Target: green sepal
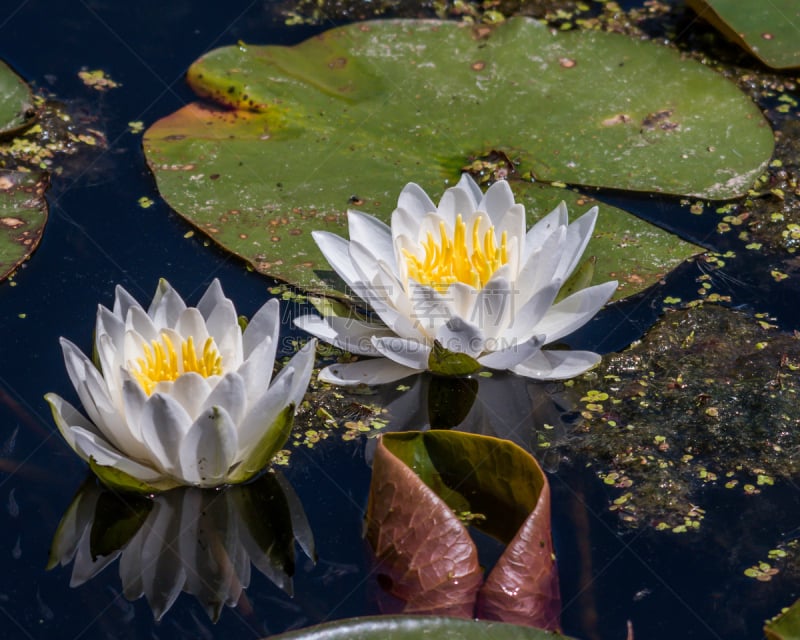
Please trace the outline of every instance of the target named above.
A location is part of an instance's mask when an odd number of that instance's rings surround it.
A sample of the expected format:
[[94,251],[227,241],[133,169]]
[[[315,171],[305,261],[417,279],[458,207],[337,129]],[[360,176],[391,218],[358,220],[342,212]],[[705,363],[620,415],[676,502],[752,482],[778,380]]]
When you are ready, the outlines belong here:
[[277,452],[281,449],[288,439],[292,428],[295,409],[295,403],[291,403],[282,410],[273,424],[268,427],[258,444],[252,449],[248,457],[242,461],[228,479],[228,483],[235,484],[245,482],[254,476],[267,466]]
[[89,462],[90,467],[93,472],[107,487],[113,490],[148,495],[162,492],[181,485],[180,483],[166,478],[155,483],[148,483],[138,479],[114,467],[99,465],[93,457],[90,457]]
[[428,369],[435,374],[445,376],[460,376],[467,375],[478,372],[482,367],[477,360],[466,354],[454,352],[450,351],[443,347],[439,341],[435,341],[431,352],[428,359]]
[[360,321],[367,321],[366,317],[360,313],[352,306],[335,298],[329,296],[309,295],[306,298],[323,317],[340,317],[351,318]]

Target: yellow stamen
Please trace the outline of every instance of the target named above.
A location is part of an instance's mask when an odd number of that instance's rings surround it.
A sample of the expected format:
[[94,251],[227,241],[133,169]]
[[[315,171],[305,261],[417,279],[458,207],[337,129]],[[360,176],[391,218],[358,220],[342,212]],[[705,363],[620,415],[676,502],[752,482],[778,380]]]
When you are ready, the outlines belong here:
[[197,373],[204,377],[222,374],[222,359],[212,338],[207,338],[202,348],[202,352],[198,355],[191,335],[180,343],[180,359],[170,337],[163,332],[159,338],[143,346],[143,356],[131,363],[128,369],[149,397],[159,382],[176,380],[180,375],[191,372]]
[[467,229],[461,215],[458,215],[451,239],[448,234],[444,221],[440,221],[438,243],[430,231],[421,243],[425,256],[421,259],[404,248],[403,253],[406,260],[409,277],[422,284],[431,286],[440,291],[445,291],[450,284],[461,282],[477,288],[483,287],[499,267],[508,262],[507,231],[503,232],[498,248],[493,225],[485,232],[481,242],[480,231],[481,216],[476,217],[472,225],[471,234],[471,253],[467,243]]

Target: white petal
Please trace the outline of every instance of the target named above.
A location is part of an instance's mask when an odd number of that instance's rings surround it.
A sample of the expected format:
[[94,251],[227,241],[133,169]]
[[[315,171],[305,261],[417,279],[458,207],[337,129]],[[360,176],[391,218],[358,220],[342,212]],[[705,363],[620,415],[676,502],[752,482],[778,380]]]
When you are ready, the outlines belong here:
[[501,275],[495,274],[477,293],[471,314],[468,318],[469,322],[479,327],[487,338],[493,338],[503,333],[513,319],[513,314],[517,311],[516,307],[518,294],[514,285],[506,278]]
[[110,466],[146,483],[156,483],[164,477],[159,470],[146,466],[128,458],[112,447],[109,443],[98,436],[80,427],[73,427],[72,429],[77,449],[85,460],[92,458],[99,466]]
[[272,378],[276,347],[269,338],[259,344],[237,370],[244,382],[247,401],[245,406],[248,411],[254,402],[264,393]]
[[322,231],[313,231],[312,236],[318,247],[331,267],[344,281],[349,286],[355,290],[358,286],[359,276],[351,261],[349,254],[349,241],[333,233]]
[[405,367],[421,371],[428,369],[428,361],[431,350],[429,346],[419,341],[402,339],[398,337],[389,337],[385,338],[372,338],[373,345],[378,352],[385,357]]
[[538,247],[532,251],[526,251],[526,255],[520,266],[515,284],[519,293],[521,305],[525,303],[536,291],[550,284],[556,279],[556,275],[563,253],[563,248],[566,241],[566,226],[557,228],[542,246]]
[[[561,287],[561,281],[556,281],[535,292],[522,306],[513,308],[512,318],[510,323],[499,337],[518,342],[524,342],[530,339],[537,331],[537,325],[549,310]],[[519,304],[519,300],[515,300],[515,305]]]
[[450,315],[468,319],[473,317],[474,309],[478,296],[478,290],[471,286],[461,282],[456,282],[448,286],[447,290],[443,297],[449,305],[450,309]]
[[512,371],[517,374],[539,380],[552,380],[567,379],[581,374],[600,362],[601,356],[593,352],[564,350],[541,350],[530,359],[514,367]]
[[580,290],[551,307],[535,328],[536,334],[546,334],[548,344],[565,336],[582,326],[591,319],[604,304],[610,299],[617,287],[617,281],[612,281]]
[[180,315],[175,326],[175,331],[184,339],[192,337],[196,347],[202,347],[208,336],[205,319],[196,307],[188,307]]
[[141,307],[136,306],[129,309],[125,322],[126,334],[123,343],[127,345],[127,335],[132,332],[142,341],[147,343],[159,338],[159,329],[154,325],[152,320]]
[[[351,241],[349,247],[349,253],[352,264],[358,274],[359,281],[365,283],[373,280],[379,269],[378,264],[379,260],[373,252],[373,250],[368,248],[357,241]],[[391,258],[393,250],[390,246],[385,249],[384,258]],[[361,290],[355,288],[355,293],[369,304],[370,301],[365,299],[364,294]]]
[[212,281],[197,304],[196,307],[200,312],[204,319],[208,319],[213,311],[218,305],[223,303],[227,299],[223,291],[219,280],[215,277]]
[[285,400],[284,405],[293,404],[298,408],[308,388],[314,366],[314,358],[317,353],[317,341],[313,339],[307,342],[278,373],[273,383],[277,383],[282,377],[291,373],[291,382],[285,393]]
[[425,191],[415,183],[408,183],[402,190],[398,198],[397,207],[403,209],[416,219],[420,219],[427,213],[435,211],[436,207]]
[[238,424],[243,418],[247,409],[247,394],[244,380],[237,372],[229,372],[223,376],[208,396],[198,418],[207,413],[214,406],[224,408],[229,415],[234,424]]
[[458,317],[452,318],[437,331],[436,338],[441,345],[449,351],[457,353],[462,353],[474,358],[481,354],[484,350],[485,337],[483,332],[480,327],[470,323]]
[[247,414],[239,425],[238,433],[239,441],[239,452],[237,456],[237,462],[247,457],[251,448],[257,444],[263,436],[265,429],[273,425],[280,412],[289,404],[288,396],[292,388],[295,372],[294,367],[285,367],[283,373],[275,378],[268,388],[255,402],[248,410]]
[[[503,180],[499,180],[492,184],[480,200],[477,208],[482,211],[485,211],[489,216],[492,225],[499,225],[508,212],[515,203],[514,196],[507,181]],[[498,241],[501,236],[498,234]]]
[[177,400],[170,396],[154,393],[148,400],[142,412],[141,421],[142,435],[144,442],[150,451],[154,466],[172,475],[178,475],[179,469],[179,454],[182,442],[193,422],[189,415]]
[[[431,287],[409,281],[409,297],[412,307],[409,320],[411,320],[416,330],[430,336],[434,336],[440,327],[448,321],[452,315],[449,303],[444,294],[440,293]],[[391,327],[399,334],[396,328]]]
[[137,300],[120,285],[115,286],[115,299],[113,307],[113,314],[122,320],[126,319],[130,309],[134,307],[141,307]]
[[[396,252],[397,246],[397,237],[402,236],[408,238],[417,237],[419,232],[421,221],[428,212],[422,212],[416,215],[402,207],[398,207],[393,212],[391,218],[391,224],[392,242],[393,250],[391,255],[395,256],[395,261],[400,262],[403,258],[402,254]],[[388,260],[388,255],[383,257]],[[434,207],[431,211],[435,211]]]
[[44,398],[50,405],[53,416],[59,431],[68,445],[88,463],[88,459],[84,457],[82,451],[77,448],[75,442],[72,427],[79,427],[93,434],[98,437],[102,437],[98,429],[68,402],[56,394],[52,393],[47,393]]
[[322,382],[344,386],[355,386],[360,384],[377,385],[393,382],[420,372],[418,370],[409,368],[384,358],[374,358],[351,363],[330,365],[321,371],[318,378]]
[[[233,302],[226,298],[218,303],[212,310],[206,321],[208,333],[212,337],[221,356],[224,369],[229,370],[238,368],[243,359],[242,333],[238,322],[238,318]],[[196,348],[200,349],[203,345],[195,343]]]
[[525,251],[526,233],[526,215],[524,206],[520,204],[514,204],[509,209],[502,217],[495,226],[495,236],[498,247],[501,242],[503,233],[507,233],[507,241],[508,261],[511,266],[512,273],[515,274],[519,271],[521,261]]
[[203,411],[192,425],[181,444],[179,454],[181,475],[186,482],[200,487],[213,487],[224,483],[228,471],[236,456],[238,448],[237,430],[234,421],[224,407],[214,406]]
[[595,206],[584,215],[568,226],[562,255],[562,259],[556,272],[555,277],[566,281],[577,266],[593,233],[599,209]]
[[439,203],[437,210],[438,217],[445,221],[449,229],[453,229],[458,215],[460,214],[464,218],[471,218],[473,213],[476,209],[477,203],[474,199],[471,191],[456,186],[446,190],[443,195]]
[[186,305],[181,297],[163,277],[159,282],[157,289],[147,313],[152,320],[154,325],[159,328],[166,327],[174,328],[182,312],[186,309]]
[[272,359],[277,348],[280,325],[280,302],[274,298],[263,305],[251,318],[242,336],[243,358],[247,359],[256,347],[265,340],[269,340],[273,347],[273,354]]
[[477,209],[478,203],[482,200],[483,194],[479,185],[475,181],[469,173],[462,173],[462,174],[456,186],[466,191],[474,202]]
[[357,355],[363,355],[374,356],[378,354],[371,342],[371,337],[389,337],[395,334],[383,325],[363,322],[354,318],[338,317],[331,316],[324,318],[314,315],[306,315],[294,319],[295,326],[336,347]]
[[180,376],[173,382],[167,384],[159,383],[153,393],[163,393],[169,395],[182,406],[191,420],[195,419],[199,414],[211,392],[211,386],[208,379],[195,372],[189,372]]
[[102,305],[98,305],[98,309],[96,317],[96,334],[95,338],[97,342],[101,336],[106,336],[116,348],[121,348],[125,329],[125,323],[122,318],[114,314]]
[[376,259],[393,260],[393,255],[392,233],[390,227],[373,216],[354,210],[348,210],[348,224],[350,241],[358,243],[366,248]]
[[503,344],[502,337],[498,345],[504,347],[479,358],[477,362],[486,367],[498,370],[508,370],[533,357],[541,348],[544,343],[545,335],[538,335],[522,343]]
[[548,214],[537,222],[526,234],[526,253],[521,257],[525,262],[531,251],[546,244],[554,232],[561,228],[566,228],[568,221],[568,211],[565,203],[562,201],[559,205]]

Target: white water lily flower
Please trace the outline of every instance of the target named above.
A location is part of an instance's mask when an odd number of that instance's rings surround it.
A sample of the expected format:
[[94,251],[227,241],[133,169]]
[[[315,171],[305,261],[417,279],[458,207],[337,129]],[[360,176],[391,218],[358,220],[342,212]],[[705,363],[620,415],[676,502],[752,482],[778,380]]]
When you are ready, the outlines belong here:
[[288,437],[295,409],[305,393],[314,363],[315,340],[308,344],[272,379],[280,322],[278,301],[273,299],[261,307],[242,332],[233,303],[224,296],[218,279],[212,282],[196,307],[188,307],[167,281],[162,279],[147,311],[122,287],[116,288],[113,310],[98,306],[94,346],[101,371],[68,339],[60,339],[67,371],[89,419],[53,392],[46,395],[57,425],[65,440],[107,485],[147,492],[164,490],[180,485],[211,487],[245,481],[263,469]]
[[[312,234],[325,258],[353,292],[368,304],[383,324],[352,317],[306,315],[295,320],[299,327],[327,342],[352,353],[376,358],[329,366],[319,374],[322,381],[342,385],[388,383],[432,367],[443,372],[466,372],[470,366],[512,371],[520,375],[542,380],[571,378],[599,363],[600,356],[594,352],[542,349],[587,323],[612,295],[618,285],[614,281],[584,288],[554,304],[558,292],[577,267],[595,226],[597,207],[569,225],[566,206],[563,202],[526,232],[524,206],[515,202],[509,184],[499,180],[484,193],[469,175],[464,174],[458,184],[445,192],[437,208],[419,185],[410,182],[401,192],[389,226],[367,214],[348,210],[350,241],[331,233],[318,231]],[[456,361],[453,367],[439,364],[449,358]]]

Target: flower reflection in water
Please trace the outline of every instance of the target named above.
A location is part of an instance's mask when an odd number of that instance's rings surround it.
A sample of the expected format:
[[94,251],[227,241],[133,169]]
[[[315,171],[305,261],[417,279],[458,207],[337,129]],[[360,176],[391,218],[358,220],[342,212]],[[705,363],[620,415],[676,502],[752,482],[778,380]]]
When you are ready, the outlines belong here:
[[[387,403],[390,431],[441,429],[451,429],[496,437],[511,441],[534,455],[545,470],[554,470],[558,463],[557,456],[548,455],[550,447],[567,437],[581,417],[576,408],[578,397],[561,383],[543,383],[505,373],[495,373],[490,377],[450,378],[428,375],[418,376],[410,380],[410,387]],[[375,443],[367,443],[367,455],[370,460]]]
[[164,616],[182,591],[196,596],[213,622],[218,620],[223,605],[234,608],[250,582],[252,564],[281,589],[291,594],[295,560],[295,540],[310,558],[315,559],[313,536],[300,501],[287,481],[278,473],[266,473],[254,482],[213,491],[188,487],[175,489],[149,499],[128,495],[121,497],[90,480],[82,487],[63,516],[52,544],[48,569],[74,561],[70,586],[77,587],[91,579],[118,558],[124,596],[130,601],[145,595],[157,621]]

